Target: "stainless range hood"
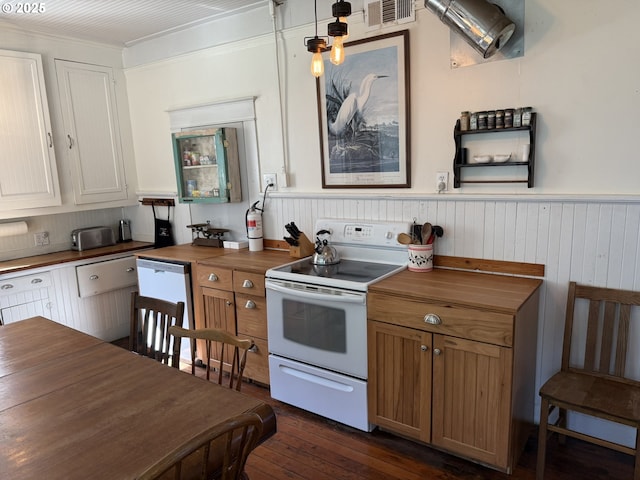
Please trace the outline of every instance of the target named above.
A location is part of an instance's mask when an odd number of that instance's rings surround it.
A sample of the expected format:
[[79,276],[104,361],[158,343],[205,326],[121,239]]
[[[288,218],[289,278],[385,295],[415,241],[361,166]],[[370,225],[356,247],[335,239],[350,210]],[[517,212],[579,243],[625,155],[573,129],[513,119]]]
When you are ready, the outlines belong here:
[[515,23],[508,18],[500,7],[484,0],[425,0],[425,7],[436,15],[447,25],[458,34],[470,45],[486,59],[490,57],[502,48],[512,36],[515,30]]

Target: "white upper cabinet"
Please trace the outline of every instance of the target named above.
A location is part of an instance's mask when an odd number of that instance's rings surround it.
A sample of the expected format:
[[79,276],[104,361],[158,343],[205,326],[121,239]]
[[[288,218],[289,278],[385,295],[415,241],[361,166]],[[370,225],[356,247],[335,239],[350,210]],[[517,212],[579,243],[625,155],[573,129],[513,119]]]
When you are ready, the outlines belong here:
[[0,182],[0,210],[9,210],[60,205],[61,200],[50,119],[43,73],[41,56],[37,54],[0,50],[0,165],[1,169]]
[[116,100],[114,75],[111,68],[62,60],[55,60],[64,129],[71,169],[74,198],[76,204],[85,204],[123,200],[127,198],[127,192]]

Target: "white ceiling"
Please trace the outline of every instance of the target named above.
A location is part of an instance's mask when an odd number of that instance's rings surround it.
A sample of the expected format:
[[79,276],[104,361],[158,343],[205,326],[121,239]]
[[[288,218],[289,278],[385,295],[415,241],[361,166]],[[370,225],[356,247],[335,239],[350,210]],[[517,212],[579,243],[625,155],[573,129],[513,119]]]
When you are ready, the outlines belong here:
[[186,28],[218,18],[237,14],[265,6],[269,0],[51,0],[38,2],[43,6],[45,11],[41,13],[17,13],[19,5],[34,5],[39,3],[10,0],[1,1],[2,9],[0,19],[4,22],[29,31],[60,35],[122,46],[131,46],[141,41]]

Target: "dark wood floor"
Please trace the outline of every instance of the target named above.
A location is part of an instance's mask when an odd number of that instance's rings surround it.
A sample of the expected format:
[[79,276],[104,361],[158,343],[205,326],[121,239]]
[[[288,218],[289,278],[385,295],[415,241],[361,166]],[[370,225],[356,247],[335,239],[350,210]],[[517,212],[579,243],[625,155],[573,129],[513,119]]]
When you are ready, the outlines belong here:
[[[255,450],[248,459],[246,471],[252,480],[304,479],[311,480],[482,480],[535,479],[536,439],[533,433],[515,470],[510,476],[379,430],[367,434],[272,399],[267,388],[250,383],[243,383],[242,392],[259,398],[274,407],[278,424],[278,433]],[[546,480],[572,479],[581,480],[626,480],[633,478],[633,457],[569,438],[563,447],[554,438],[548,442]]]

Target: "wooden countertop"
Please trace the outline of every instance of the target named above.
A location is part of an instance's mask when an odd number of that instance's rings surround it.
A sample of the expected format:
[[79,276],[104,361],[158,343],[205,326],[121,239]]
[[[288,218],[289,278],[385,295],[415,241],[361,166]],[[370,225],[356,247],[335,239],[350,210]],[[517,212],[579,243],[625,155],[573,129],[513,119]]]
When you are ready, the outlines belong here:
[[436,303],[478,308],[511,314],[515,314],[526,301],[542,285],[542,280],[538,279],[441,269],[435,269],[430,272],[414,272],[406,270],[374,284],[369,287],[369,293],[382,293]]
[[198,262],[199,264],[210,265],[220,267],[228,267],[244,271],[264,274],[268,269],[298,260],[290,256],[288,251],[268,250],[253,252],[246,250],[236,251],[236,253],[200,260]]
[[132,241],[121,243],[111,246],[79,251],[69,250],[40,255],[21,258],[0,262],[0,275],[6,274],[64,263],[89,259],[107,255],[117,254],[126,252],[152,248],[154,243]]
[[136,256],[141,257],[164,260],[186,262],[196,262],[204,259],[238,253],[240,251],[236,249],[229,249],[201,246],[194,246],[191,244],[183,244],[174,246],[165,247],[137,253]]

